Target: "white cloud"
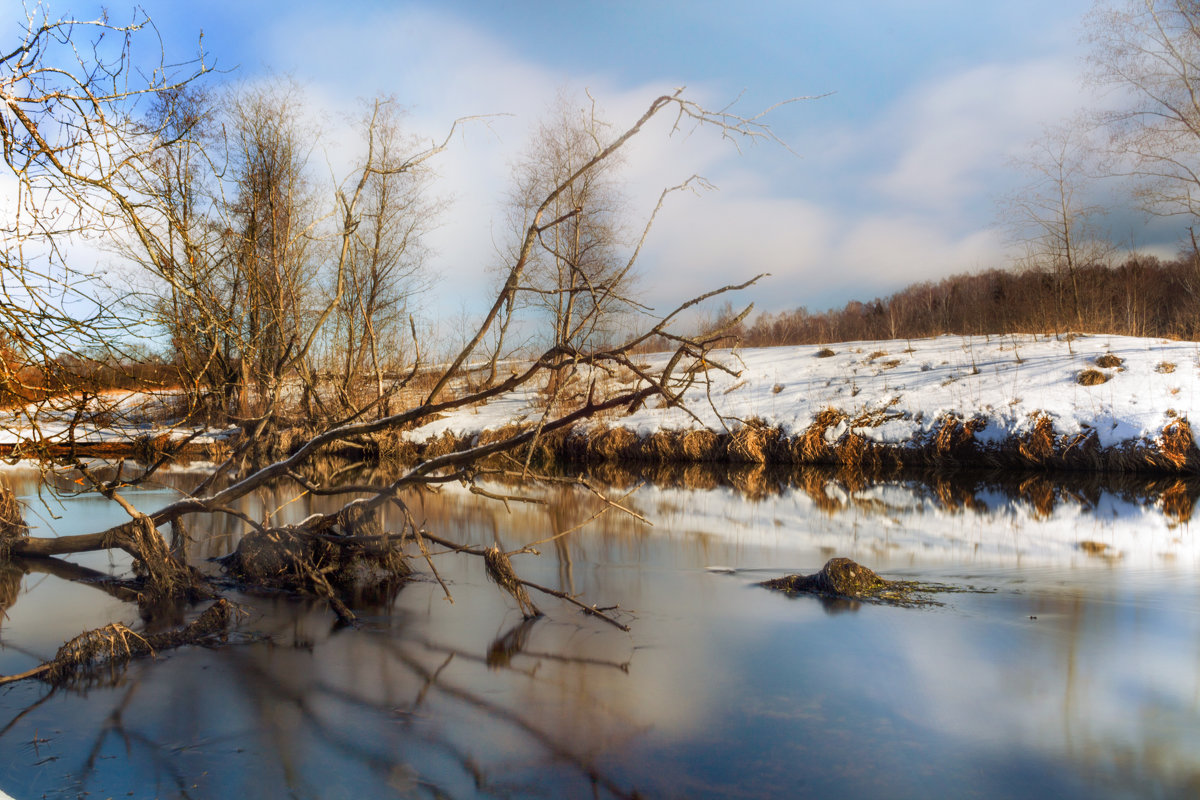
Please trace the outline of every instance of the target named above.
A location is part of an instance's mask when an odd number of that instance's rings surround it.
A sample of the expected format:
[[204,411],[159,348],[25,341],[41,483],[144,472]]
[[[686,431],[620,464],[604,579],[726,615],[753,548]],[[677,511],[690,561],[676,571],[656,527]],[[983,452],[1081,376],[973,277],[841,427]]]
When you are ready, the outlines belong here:
[[[1007,160],[1046,124],[1067,117],[1081,103],[1076,66],[1068,57],[1053,57],[1016,63],[978,65],[911,89],[857,128],[840,127],[835,107],[798,105],[799,123],[822,127],[799,138],[813,149],[797,159],[782,149],[756,147],[744,158],[712,131],[669,134],[671,119],[657,120],[629,146],[625,166],[633,225],[639,227],[662,189],[697,173],[713,181],[720,190],[701,197],[673,196],[653,231],[642,261],[644,291],[656,307],[767,270],[775,277],[748,295],[767,310],[871,297],[894,290],[907,282],[1005,264],[1005,246],[993,226],[988,197],[1007,177]],[[389,91],[410,108],[409,125],[428,140],[441,139],[453,119],[468,114],[506,114],[466,125],[437,163],[438,190],[454,200],[450,211],[431,239],[441,286],[430,300],[442,317],[463,308],[482,308],[492,290],[486,269],[497,261],[496,246],[504,237],[502,205],[512,161],[559,88],[591,89],[608,119],[618,128],[638,118],[653,97],[676,86],[669,75],[627,86],[599,74],[563,74],[513,50],[507,43],[457,18],[434,10],[406,7],[347,22],[338,19],[282,21],[269,37],[271,63],[290,66],[337,119],[356,96]],[[690,95],[719,105],[724,102],[699,85]]]
[[898,147],[899,153],[891,169],[877,179],[876,186],[896,201],[943,211],[991,189],[998,173],[1006,169],[1006,161],[1037,135],[1043,125],[1070,118],[1082,104],[1078,66],[1071,59],[1041,59],[1022,63],[980,65],[931,85],[917,87],[895,102],[872,132],[872,138],[883,147]]

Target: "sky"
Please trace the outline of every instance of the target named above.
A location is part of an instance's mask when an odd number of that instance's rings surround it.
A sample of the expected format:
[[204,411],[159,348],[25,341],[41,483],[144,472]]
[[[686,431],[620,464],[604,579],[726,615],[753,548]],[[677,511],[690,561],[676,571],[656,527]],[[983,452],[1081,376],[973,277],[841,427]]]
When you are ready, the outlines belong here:
[[[773,275],[744,294],[760,310],[821,309],[888,294],[910,283],[1010,264],[1014,246],[997,214],[997,201],[1028,180],[1012,165],[1044,127],[1075,116],[1085,101],[1083,21],[1092,0],[1013,0],[1003,3],[963,3],[958,0],[893,0],[842,4],[770,0],[744,4],[698,0],[579,2],[295,2],[212,0],[203,4],[148,0],[141,5],[154,21],[169,55],[184,59],[202,43],[206,60],[220,71],[218,81],[255,81],[284,74],[300,84],[333,145],[317,161],[328,176],[344,175],[352,146],[340,138],[366,97],[392,94],[407,110],[406,126],[427,141],[443,139],[453,119],[473,115],[496,115],[464,126],[435,164],[438,191],[449,205],[429,241],[437,284],[425,303],[442,320],[482,310],[489,296],[513,163],[559,91],[590,92],[616,129],[632,123],[657,95],[681,86],[700,103],[751,115],[789,97],[813,97],[777,108],[765,119],[783,145],[764,140],[737,148],[708,131],[670,135],[668,124],[653,125],[634,142],[623,168],[630,219],[639,228],[663,189],[698,173],[716,186],[713,192],[674,195],[657,220],[641,259],[639,289],[647,303],[661,310],[691,295],[767,271]],[[1148,226],[1139,213],[1114,216],[1121,240],[1170,254],[1181,234],[1160,222]],[[94,15],[96,5],[51,4],[52,14]],[[113,22],[131,14],[109,3]]]

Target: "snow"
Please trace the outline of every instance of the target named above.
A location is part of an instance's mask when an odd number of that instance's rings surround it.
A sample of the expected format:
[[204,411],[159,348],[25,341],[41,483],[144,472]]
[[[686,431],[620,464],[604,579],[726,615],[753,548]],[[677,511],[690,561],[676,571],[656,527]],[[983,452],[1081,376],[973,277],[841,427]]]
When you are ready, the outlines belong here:
[[193,443],[204,444],[228,437],[240,429],[206,429],[194,427],[184,428],[171,424],[180,394],[174,391],[146,392],[113,391],[89,396],[87,413],[76,422],[75,415],[79,397],[55,397],[40,405],[32,405],[24,408],[0,410],[0,445],[12,445],[24,440],[36,439],[47,442],[67,443],[71,427],[75,423],[74,438],[78,443],[91,444],[128,442],[145,436],[156,437],[166,433],[174,440],[199,432]]
[[[835,408],[854,421],[873,414],[875,418],[852,429],[875,442],[901,444],[929,435],[946,415],[987,420],[976,436],[982,442],[996,442],[1027,433],[1039,415],[1049,416],[1058,434],[1073,434],[1094,430],[1102,447],[1154,440],[1174,418],[1190,419],[1200,396],[1200,347],[1199,343],[1150,338],[1078,334],[1070,336],[1039,335],[947,336],[917,340],[865,341],[829,345],[834,355],[820,358],[821,345],[719,351],[714,357],[738,374],[710,371],[710,385],[692,387],[685,404],[706,428],[717,431],[735,428],[742,420],[759,419],[792,435],[805,431],[823,409]],[[449,430],[462,436],[537,417],[539,396],[527,389],[480,407],[459,410],[410,433],[419,442]],[[686,430],[698,425],[684,410],[651,405],[619,420],[594,421],[592,425],[609,426],[619,424],[643,436],[658,430]],[[1083,386],[1076,378],[1089,368],[1108,376],[1105,383]],[[1098,367],[1095,360],[1110,353],[1123,360],[1118,367]],[[665,354],[643,357],[653,368],[665,362]]]
[[[1043,336],[1038,335],[946,336],[917,340],[865,341],[830,345],[833,356],[819,357],[825,346],[802,346],[719,351],[712,356],[735,372],[709,371],[709,386],[695,385],[684,400],[689,411],[664,407],[657,397],[634,414],[584,423],[599,427],[620,425],[644,436],[659,430],[687,430],[702,425],[717,432],[734,429],[743,421],[757,419],[792,435],[805,431],[822,411],[833,407],[847,417],[825,433],[831,443],[848,430],[875,442],[903,445],[929,436],[947,415],[986,422],[974,436],[983,443],[1000,442],[1027,433],[1040,415],[1048,416],[1059,435],[1094,431],[1101,447],[1152,442],[1174,418],[1191,419],[1200,395],[1200,343],[1104,335]],[[91,443],[128,440],[167,433],[176,439],[195,431],[171,427],[173,393],[125,392],[97,396],[106,411],[96,423],[78,426],[76,440]],[[544,396],[534,387],[526,387],[482,405],[458,409],[407,434],[416,442],[449,432],[462,436],[541,418]],[[74,415],[71,400],[57,400],[35,412],[40,438],[64,441]],[[31,437],[30,409],[3,412],[0,422],[0,445]],[[1087,368],[1102,372],[1109,380],[1089,387],[1076,380]],[[198,444],[231,435],[235,430],[202,430]],[[1095,360],[1110,353],[1123,360],[1119,366],[1099,367]],[[666,362],[665,353],[641,357],[651,370]]]

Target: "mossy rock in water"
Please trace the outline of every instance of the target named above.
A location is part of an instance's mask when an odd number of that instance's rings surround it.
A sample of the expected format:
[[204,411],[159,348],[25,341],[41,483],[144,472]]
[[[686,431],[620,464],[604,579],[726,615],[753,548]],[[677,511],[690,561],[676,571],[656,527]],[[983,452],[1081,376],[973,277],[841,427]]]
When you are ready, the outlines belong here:
[[842,598],[874,603],[904,606],[935,605],[941,604],[926,596],[931,593],[962,590],[948,586],[907,581],[893,581],[882,578],[871,570],[848,558],[838,557],[829,560],[819,572],[808,575],[791,575],[766,581],[759,585],[793,594],[810,594],[825,597]]

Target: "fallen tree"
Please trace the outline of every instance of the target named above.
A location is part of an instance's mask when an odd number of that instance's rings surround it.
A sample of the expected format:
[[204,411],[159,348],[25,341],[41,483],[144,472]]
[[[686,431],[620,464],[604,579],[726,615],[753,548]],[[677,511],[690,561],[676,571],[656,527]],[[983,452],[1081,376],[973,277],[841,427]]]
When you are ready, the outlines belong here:
[[[67,554],[118,548],[133,556],[136,576],[132,586],[145,613],[214,600],[197,636],[181,629],[179,642],[210,635],[227,621],[221,583],[187,563],[186,548],[169,545],[159,528],[170,527],[176,541],[199,524],[195,516],[228,515],[244,526],[240,546],[223,564],[226,577],[244,587],[291,591],[324,598],[343,622],[354,623],[354,594],[405,578],[419,556],[437,577],[430,546],[484,559],[489,576],[515,599],[527,619],[540,614],[527,589],[561,598],[621,626],[603,610],[557,590],[521,580],[506,553],[494,548],[462,547],[447,535],[426,532],[410,512],[405,497],[417,489],[454,481],[474,486],[484,460],[505,454],[514,473],[534,480],[529,455],[541,439],[590,418],[637,408],[651,399],[673,406],[712,369],[725,369],[710,353],[752,310],[748,307],[725,325],[693,337],[674,330],[687,311],[719,295],[747,287],[758,277],[714,289],[657,316],[624,292],[656,216],[670,194],[705,184],[696,175],[662,192],[620,267],[599,278],[574,265],[579,273],[557,290],[531,285],[527,272],[537,253],[553,246],[554,233],[586,211],[578,206],[561,211],[564,196],[607,164],[656,118],[669,118],[669,132],[709,127],[728,140],[775,138],[760,117],[708,110],[677,90],[653,99],[639,119],[606,141],[593,135],[589,152],[530,206],[529,220],[493,302],[456,354],[436,370],[415,359],[409,369],[362,407],[323,406],[322,382],[308,361],[315,343],[344,298],[347,272],[365,216],[362,197],[377,178],[405,174],[444,152],[461,121],[452,124],[447,138],[403,157],[382,157],[374,114],[367,124],[367,153],[334,192],[338,209],[328,251],[332,294],[264,360],[260,350],[254,412],[234,419],[244,432],[232,453],[175,501],[146,514],[134,508],[121,492],[148,481],[173,456],[169,448],[147,466],[122,462],[108,475],[86,460],[76,444],[90,413],[85,392],[64,434],[41,432],[35,410],[28,416],[33,432],[27,452],[124,509],[130,520],[103,531],[55,538],[33,537],[15,520],[1,541],[5,558],[48,559]],[[0,59],[15,77],[1,89],[0,142],[8,170],[28,199],[54,196],[71,210],[70,225],[31,199],[12,222],[19,244],[55,253],[77,229],[113,237],[178,298],[198,289],[178,276],[186,263],[218,260],[217,247],[158,189],[162,163],[195,158],[193,107],[184,101],[194,84],[211,73],[202,60],[186,66],[182,76],[156,71],[137,88],[127,48],[148,18],[126,27],[88,23],[99,35],[89,53],[72,47],[76,23],[33,19],[19,47]],[[531,426],[499,438],[422,461],[389,481],[377,483],[313,482],[302,470],[313,458],[373,434],[417,426],[453,409],[474,406],[523,387],[542,391],[541,411]],[[500,381],[477,387],[463,378],[470,364],[488,359],[486,343],[520,296],[551,291],[570,292],[575,315],[555,322],[561,329],[551,345]],[[309,494],[344,498],[339,508],[285,527],[238,510],[239,501],[265,487],[290,486],[295,498]],[[68,644],[45,674],[63,678],[101,652],[132,658],[163,645],[111,625]],[[285,403],[285,386],[299,391],[308,426],[283,456],[271,461],[266,443],[296,411]],[[590,332],[617,311],[640,322],[617,343],[593,345]],[[233,325],[212,302],[195,299],[197,336]],[[5,274],[30,287],[37,285],[36,269],[16,249],[6,252]],[[103,327],[48,315],[70,330],[72,346],[107,334]],[[635,353],[651,343],[668,343],[673,352],[653,372],[642,367]],[[419,373],[429,388],[400,411],[389,413]],[[614,391],[602,387],[601,377],[619,369],[637,378]],[[133,115],[138,99],[159,101],[153,126]],[[402,525],[383,531],[378,514],[385,507],[400,510]],[[35,337],[20,334],[26,364],[37,364]],[[2,310],[16,321],[11,331],[31,330],[15,303]],[[579,377],[588,390],[568,398],[561,389]],[[105,37],[116,37],[115,51],[104,50]],[[248,385],[235,382],[225,388],[245,392]]]

